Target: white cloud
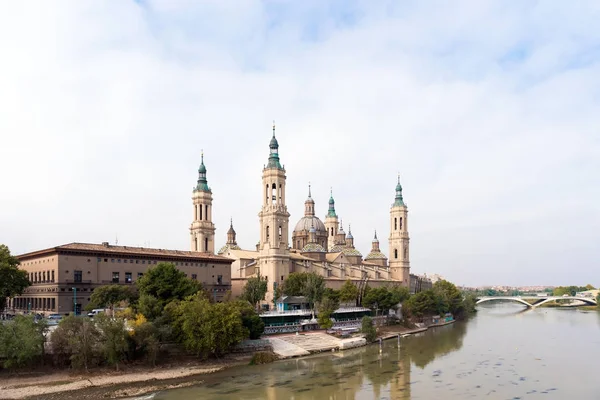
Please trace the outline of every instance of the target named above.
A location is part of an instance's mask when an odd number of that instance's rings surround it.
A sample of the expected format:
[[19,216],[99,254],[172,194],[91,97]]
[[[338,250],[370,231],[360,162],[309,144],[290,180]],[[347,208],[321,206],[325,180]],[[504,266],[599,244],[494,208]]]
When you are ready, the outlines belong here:
[[112,241],[117,234],[120,243],[186,249],[191,212],[190,199],[202,148],[214,197],[214,214],[220,246],[232,216],[242,246],[250,248],[257,242],[262,165],[267,161],[271,119],[276,119],[281,158],[288,171],[288,198],[292,228],[302,215],[308,181],[312,181],[318,214],[325,215],[331,185],[339,214],[352,229],[358,248],[367,254],[374,229],[385,239],[397,172],[401,173],[405,199],[409,206],[413,271],[438,272],[462,284],[594,283],[594,263],[599,256],[597,243],[600,155],[598,76],[600,35],[594,27],[600,12],[597,3],[525,2],[508,6],[506,2],[412,3],[398,7],[394,1],[376,8],[371,2],[341,3],[303,2],[293,8],[278,2],[211,2],[168,1],[76,3],[8,3],[0,5],[0,47],[3,51],[0,72],[0,128],[3,149],[0,165],[5,192],[0,198],[0,240],[18,253],[72,241]]

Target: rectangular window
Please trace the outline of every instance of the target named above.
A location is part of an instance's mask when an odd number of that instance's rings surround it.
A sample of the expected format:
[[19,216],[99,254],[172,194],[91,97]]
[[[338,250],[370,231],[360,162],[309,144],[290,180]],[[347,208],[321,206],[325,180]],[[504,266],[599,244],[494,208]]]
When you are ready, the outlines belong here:
[[122,261],[123,260],[119,259],[118,258],[117,263],[121,263]]
[[132,283],[132,273],[130,272],[125,272],[125,283]]
[[53,271],[55,270],[51,271],[51,282],[54,283],[55,277],[55,271]]
[[111,262],[114,263],[115,261],[114,257],[113,259],[112,257]]
[[133,259],[128,262],[133,263],[134,263],[134,260]]
[[113,272],[112,275],[112,283],[119,283],[120,275],[120,273],[118,272]]
[[104,258],[104,262],[108,262],[108,259],[106,258]]
[[99,256],[97,259],[97,262],[101,262],[101,258]]
[[136,260],[135,263],[138,264],[139,262],[139,260]]
[[146,260],[142,260],[142,264],[146,264]]
[[74,272],[73,270],[74,278],[74,282],[77,283],[81,283],[82,281],[82,271],[75,270]]
[[220,284],[218,285],[222,284],[222,275],[218,275],[217,278],[217,284]]
[[137,276],[138,279],[142,277],[143,275],[143,273],[139,272],[138,271]]
[[192,274],[192,278],[193,280],[197,280],[197,274]]

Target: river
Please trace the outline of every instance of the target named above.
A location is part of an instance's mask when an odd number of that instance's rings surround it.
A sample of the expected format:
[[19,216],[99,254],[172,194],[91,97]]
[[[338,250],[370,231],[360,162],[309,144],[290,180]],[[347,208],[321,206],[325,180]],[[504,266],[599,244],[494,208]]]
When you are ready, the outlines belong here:
[[478,314],[468,321],[433,329],[417,335],[402,338],[399,346],[397,340],[386,341],[381,351],[377,345],[339,352],[277,362],[269,365],[238,367],[200,378],[204,381],[195,386],[157,393],[154,400],[223,399],[292,399],[297,400],[408,399],[600,399],[600,312],[544,308],[524,311],[521,306],[509,304],[480,306]]

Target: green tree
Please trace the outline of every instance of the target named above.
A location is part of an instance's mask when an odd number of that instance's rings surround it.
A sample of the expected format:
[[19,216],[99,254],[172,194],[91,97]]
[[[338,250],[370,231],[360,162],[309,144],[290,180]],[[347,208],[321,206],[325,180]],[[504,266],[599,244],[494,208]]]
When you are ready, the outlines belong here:
[[327,287],[324,290],[323,294],[323,298],[327,297],[333,300],[338,304],[340,303],[340,292],[331,288]]
[[121,303],[126,302],[131,304],[137,301],[138,295],[135,287],[115,284],[114,284],[97,287],[91,294],[90,303],[86,306],[86,310],[91,311],[92,309],[103,308],[108,308],[112,310]]
[[330,329],[333,325],[333,321],[331,320],[331,316],[336,309],[338,308],[339,304],[337,301],[329,297],[323,297],[321,302],[319,303],[317,320],[321,328],[326,329]]
[[364,316],[362,319],[361,324],[361,331],[365,336],[366,341],[368,342],[372,342],[376,340],[377,336],[377,331],[373,323],[373,319],[372,318],[368,316]]
[[107,363],[115,366],[117,371],[119,370],[119,362],[124,358],[127,347],[127,332],[124,318],[116,317],[111,317],[104,314],[100,314],[97,319],[97,325],[101,333],[100,338],[100,348]]
[[339,297],[340,301],[345,303],[350,302],[356,302],[358,295],[358,288],[353,284],[351,280],[346,280],[344,284],[339,291]]
[[419,318],[428,315],[432,315],[437,313],[437,305],[435,300],[435,296],[433,290],[425,290],[427,291],[422,291],[414,295],[410,296],[410,298],[403,303],[403,312]]
[[392,304],[391,308],[395,309],[402,303],[410,297],[410,292],[408,288],[400,285],[394,285],[390,290],[391,295],[391,299],[390,299]]
[[12,322],[4,324],[0,323],[0,355],[1,365],[5,368],[10,368],[26,366],[43,357],[44,352],[45,334],[47,326],[44,320],[36,322],[32,316],[22,316],[18,315]]
[[433,285],[432,289],[436,298],[436,302],[438,305],[437,313],[442,314],[448,312],[452,313],[455,316],[464,312],[463,300],[463,296],[459,289],[455,285],[448,281],[444,280],[439,280]]
[[[153,308],[158,308],[162,309],[165,305],[174,300],[181,300],[200,291],[202,287],[200,283],[194,280],[187,278],[185,274],[177,269],[173,263],[160,263],[156,266],[147,270],[143,277],[136,282],[140,297],[140,303],[143,296],[151,296],[158,300],[156,304],[152,304]],[[150,320],[152,316],[143,314]],[[148,301],[147,297],[144,301]]]
[[164,308],[164,302],[151,295],[147,294],[142,294],[139,298],[137,305],[137,310],[142,314],[149,320],[153,321],[162,315]]
[[390,290],[387,287],[383,286],[382,287],[370,288],[365,294],[362,301],[363,306],[383,313],[387,313],[389,309],[395,307],[398,303],[394,303],[395,299],[399,296],[394,296]]
[[59,326],[51,333],[50,340],[54,357],[58,364],[68,360],[73,368],[84,368],[87,372],[89,367],[98,363],[98,350],[100,339],[100,333],[91,319],[72,316],[68,316],[60,321]]
[[181,341],[190,352],[198,356],[205,358],[211,355],[220,356],[228,352],[248,336],[248,331],[243,325],[240,311],[232,302],[211,304],[204,296],[195,295],[179,303],[178,323],[181,328]]
[[260,301],[264,300],[267,292],[267,280],[258,275],[257,277],[252,277],[248,279],[245,285],[242,293],[241,298],[248,301],[253,307],[257,308]]
[[312,309],[314,310],[315,304],[322,300],[325,289],[325,282],[323,276],[319,275],[315,273],[307,273],[306,283],[304,287],[303,294],[306,298]]
[[594,290],[596,289],[593,285],[589,284],[588,283],[585,287],[586,290]]
[[295,272],[288,275],[281,287],[281,291],[284,295],[291,296],[304,296],[304,289],[308,278],[308,274],[304,272],[299,273]]
[[264,323],[257,313],[254,307],[247,301],[241,300],[233,302],[240,312],[243,326],[248,330],[249,334],[249,338],[254,340],[260,338],[264,332],[265,323]]
[[0,313],[2,313],[6,307],[7,299],[22,294],[25,288],[31,285],[28,278],[27,272],[18,268],[19,264],[20,264],[17,258],[11,255],[8,247],[4,244],[0,244]]

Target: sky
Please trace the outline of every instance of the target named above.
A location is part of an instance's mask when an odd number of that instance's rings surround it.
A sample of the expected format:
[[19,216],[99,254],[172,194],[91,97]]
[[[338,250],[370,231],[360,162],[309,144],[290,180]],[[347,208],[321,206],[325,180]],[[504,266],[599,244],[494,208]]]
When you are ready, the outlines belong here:
[[399,173],[409,214],[411,272],[441,275],[460,285],[600,285],[599,264],[600,188],[600,3],[596,1],[327,1],[202,1],[182,0],[64,1],[0,2],[0,180],[0,239],[15,255],[71,242],[88,242],[187,250],[193,210],[191,200],[202,149],[213,196],[213,217],[217,230],[216,248],[222,246],[232,217],[239,245],[252,250],[258,241],[263,167],[267,161],[273,119],[287,176],[287,198],[291,230],[303,213],[310,181],[317,214],[324,220],[331,187],[346,232],[350,223],[357,248],[366,256],[376,229],[384,252],[388,252],[389,214]]

